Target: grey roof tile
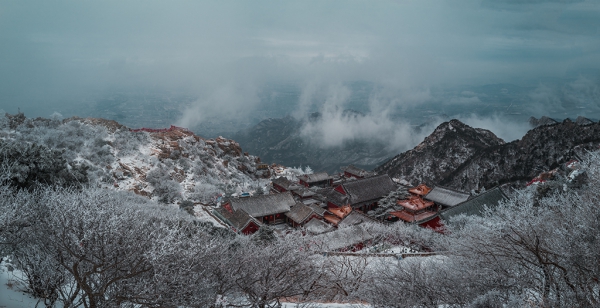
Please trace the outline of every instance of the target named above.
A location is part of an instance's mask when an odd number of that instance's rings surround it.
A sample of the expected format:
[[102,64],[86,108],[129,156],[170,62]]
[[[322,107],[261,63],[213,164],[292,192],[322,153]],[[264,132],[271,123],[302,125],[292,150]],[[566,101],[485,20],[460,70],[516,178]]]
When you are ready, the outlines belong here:
[[298,175],[298,179],[302,180],[308,183],[313,183],[333,179],[327,172],[321,172],[319,173],[307,174],[299,176]]
[[300,184],[295,183],[291,181],[285,177],[278,177],[271,182],[274,184],[276,184],[282,187],[287,190],[293,190],[302,187]]
[[330,225],[326,223],[319,219],[312,219],[304,225],[304,228],[310,233],[314,235],[319,234],[325,233],[330,231],[333,230],[333,226]]
[[498,206],[500,202],[506,199],[506,196],[499,187],[496,187],[460,204],[459,204],[454,207],[440,212],[440,217],[444,220],[448,220],[456,216],[463,214],[468,216],[475,215],[481,215],[483,212],[485,207],[490,208],[494,208]]
[[260,223],[254,219],[252,217],[242,210],[237,210],[232,213],[227,210],[228,209],[222,208],[218,208],[213,211],[219,218],[225,219],[223,220],[230,225],[240,231],[244,229],[250,222],[253,222],[260,226]]
[[434,202],[438,204],[450,207],[454,206],[465,201],[469,199],[470,194],[446,188],[440,186],[436,186],[423,198]]
[[302,203],[297,203],[289,209],[291,210],[290,211],[285,213],[286,216],[293,221],[299,224],[300,224],[306,220],[313,212],[312,208]]
[[351,204],[356,204],[367,201],[379,199],[387,195],[391,192],[396,190],[397,186],[386,173],[385,175],[380,175],[348,182],[341,185],[348,194]]
[[313,203],[309,205],[313,211],[314,212],[318,215],[321,216],[325,215],[324,214],[327,210],[318,205],[318,204]]
[[333,251],[345,248],[376,238],[360,226],[352,226],[350,227],[337,229],[337,230],[317,235],[312,238],[315,244],[321,247],[321,249],[328,251]]
[[235,211],[241,209],[253,217],[259,217],[281,213],[284,213],[290,210],[290,207],[296,203],[290,192],[286,192],[284,193],[270,194],[237,199],[231,199],[231,205]]
[[340,221],[338,224],[338,227],[346,227],[359,224],[365,222],[377,222],[377,221],[355,210],[354,210]]

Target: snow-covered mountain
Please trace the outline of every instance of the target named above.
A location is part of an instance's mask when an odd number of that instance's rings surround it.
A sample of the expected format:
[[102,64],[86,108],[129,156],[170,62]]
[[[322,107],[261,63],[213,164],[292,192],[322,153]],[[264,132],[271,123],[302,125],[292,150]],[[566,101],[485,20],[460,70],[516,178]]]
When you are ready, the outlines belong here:
[[[258,170],[260,158],[243,152],[238,142],[223,138],[205,139],[184,128],[172,127],[165,129],[130,129],[114,121],[94,118],[44,119],[28,119],[23,114],[9,115],[0,120],[0,151],[6,156],[19,157],[12,166],[18,176],[14,179],[15,183],[25,183],[30,177],[51,173],[63,172],[62,180],[75,181],[130,191],[167,203],[178,203],[185,200],[196,202],[209,202],[220,193],[263,190],[270,175],[270,170]],[[42,181],[55,181],[56,177],[44,177]],[[31,155],[19,155],[27,150]]]
[[479,190],[507,183],[523,183],[529,181],[542,172],[553,169],[589,150],[597,149],[600,142],[600,123],[588,121],[582,124],[567,119],[561,122],[539,126],[531,130],[521,139],[506,143],[489,131],[470,127],[457,120],[442,123],[434,132],[415,148],[400,154],[377,168],[376,171],[404,180],[414,185],[422,182],[446,186],[464,191]]
[[413,149],[400,154],[378,167],[375,171],[388,174],[414,185],[421,183],[436,184],[467,162],[480,151],[487,148],[501,145],[506,143],[490,131],[483,129],[473,128],[457,120],[452,120],[441,124],[427,137]]

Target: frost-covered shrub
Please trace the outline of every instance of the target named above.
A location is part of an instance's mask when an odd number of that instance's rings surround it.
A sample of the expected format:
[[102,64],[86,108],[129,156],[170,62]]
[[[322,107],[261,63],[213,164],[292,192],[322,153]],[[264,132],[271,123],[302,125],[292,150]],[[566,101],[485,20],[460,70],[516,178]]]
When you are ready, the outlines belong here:
[[75,186],[80,187],[88,182],[87,171],[88,166],[71,163],[64,159],[62,151],[54,150],[43,146],[15,141],[6,141],[0,140],[0,164],[7,166],[9,177],[4,184],[19,188],[30,189],[42,184],[65,186]]
[[117,151],[117,156],[121,157],[129,155],[134,154],[138,151],[140,146],[144,145],[149,143],[150,139],[149,134],[145,132],[131,132],[127,130],[120,130],[114,133],[115,140],[113,142],[113,146]]
[[0,109],[0,129],[8,129],[10,121],[9,120],[6,116],[6,114],[4,110]]
[[397,205],[395,201],[411,197],[406,187],[401,186],[401,187],[387,195],[378,202],[378,207],[372,211],[369,212],[370,215],[377,216],[381,216],[394,211],[400,210],[403,208]]
[[153,195],[158,197],[159,201],[165,203],[172,203],[176,201],[181,199],[181,194],[182,190],[181,185],[177,182],[171,179],[167,169],[160,168],[156,168],[147,173],[146,179],[154,188]]
[[185,170],[190,170],[192,167],[192,163],[190,159],[183,157],[182,157],[176,162]]
[[188,200],[184,200],[179,204],[179,208],[182,210],[186,211],[189,214],[193,216],[194,214],[194,204],[193,202]]
[[174,160],[178,160],[181,156],[181,152],[178,150],[175,150],[171,151],[171,152],[169,156],[170,159]]
[[110,164],[114,162],[115,158],[112,154],[111,147],[108,145],[104,145],[103,147],[91,149],[93,150],[89,152],[83,157],[89,160],[95,164],[102,166],[105,166]]

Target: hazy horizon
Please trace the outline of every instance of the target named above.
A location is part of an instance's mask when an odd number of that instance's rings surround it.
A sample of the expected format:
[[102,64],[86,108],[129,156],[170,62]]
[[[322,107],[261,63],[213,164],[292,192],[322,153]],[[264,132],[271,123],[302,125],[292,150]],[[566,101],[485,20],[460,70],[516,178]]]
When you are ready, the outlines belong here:
[[[208,135],[247,128],[265,118],[291,115],[302,120],[309,112],[320,111],[325,121],[304,127],[304,133],[323,137],[323,146],[336,145],[340,141],[330,135],[335,132],[344,139],[390,138],[410,146],[408,127],[444,116],[456,117],[470,124],[490,129],[507,140],[519,138],[527,128],[523,118],[546,115],[559,118],[582,116],[600,119],[600,3],[596,1],[554,0],[402,1],[393,1],[301,1],[296,2],[264,1],[101,1],[17,1],[0,3],[0,55],[0,108],[12,114],[20,110],[30,117],[47,116],[56,111],[64,115],[99,116],[114,119],[128,125],[160,126],[175,123]],[[358,121],[342,114],[348,108],[362,113]]]

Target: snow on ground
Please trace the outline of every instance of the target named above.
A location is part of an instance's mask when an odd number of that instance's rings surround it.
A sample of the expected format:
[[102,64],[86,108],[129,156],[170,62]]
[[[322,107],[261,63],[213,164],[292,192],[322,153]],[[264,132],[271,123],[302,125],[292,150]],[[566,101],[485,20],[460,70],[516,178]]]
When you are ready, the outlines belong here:
[[363,304],[359,304],[337,303],[305,303],[301,304],[291,303],[282,303],[282,308],[338,308],[367,308],[372,307],[371,305]]
[[418,253],[418,251],[416,251],[407,247],[403,246],[393,246],[385,250],[381,251],[381,253],[395,253],[399,254],[406,253]]
[[211,208],[202,206],[201,205],[197,205],[195,206],[194,207],[194,214],[199,221],[208,222],[213,224],[214,226],[219,227],[229,228],[229,227],[223,224],[209,213],[210,210],[211,212]]
[[9,271],[4,261],[0,265],[0,308],[31,308],[36,306],[37,300],[33,298],[29,295],[20,291],[24,288],[19,279],[20,277],[20,272],[16,271]]

